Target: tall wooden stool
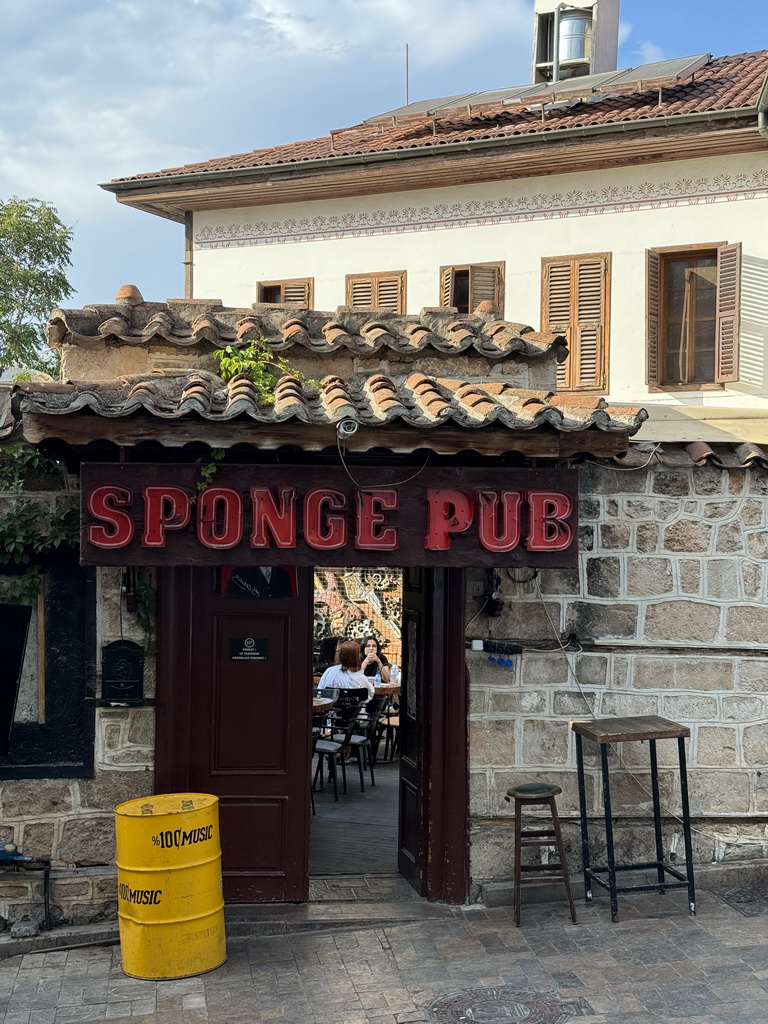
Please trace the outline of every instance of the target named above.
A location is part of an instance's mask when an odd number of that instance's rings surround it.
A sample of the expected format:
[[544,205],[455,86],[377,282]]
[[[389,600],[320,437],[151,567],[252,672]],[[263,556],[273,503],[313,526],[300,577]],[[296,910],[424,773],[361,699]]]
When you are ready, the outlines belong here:
[[[575,908],[571,888],[565,851],[555,801],[555,797],[563,791],[557,786],[534,782],[522,784],[508,790],[505,799],[509,802],[514,800],[515,814],[514,882],[515,924],[519,927],[521,923],[521,885],[539,882],[539,878],[523,878],[523,872],[558,872],[566,889],[572,923],[577,923]],[[549,805],[552,822],[552,828],[522,829],[522,810],[524,806]],[[528,846],[557,846],[560,863],[526,865],[522,863],[522,848]]]

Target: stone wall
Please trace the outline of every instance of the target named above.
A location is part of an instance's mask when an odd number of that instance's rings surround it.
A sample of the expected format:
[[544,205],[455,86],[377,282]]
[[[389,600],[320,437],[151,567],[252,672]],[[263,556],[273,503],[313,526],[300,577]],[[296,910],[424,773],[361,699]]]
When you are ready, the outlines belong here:
[[[116,915],[115,880],[114,806],[122,801],[153,792],[154,708],[100,708],[100,658],[103,645],[123,637],[147,646],[147,637],[121,595],[120,569],[102,568],[97,571],[97,612],[96,647],[94,776],[86,779],[8,779],[0,781],[0,841],[16,843],[25,856],[51,858],[54,869],[51,881],[52,919],[81,923]],[[27,917],[42,920],[42,881],[34,876],[0,870],[0,925]],[[155,692],[155,659],[150,651],[145,658],[145,695],[151,702]],[[30,709],[25,705],[23,713],[28,718]]]
[[[768,474],[761,469],[725,471],[714,467],[622,471],[605,464],[587,464],[580,469],[580,552],[578,569],[542,571],[535,580],[521,584],[528,572],[502,573],[503,614],[493,619],[480,613],[468,629],[468,637],[517,640],[525,649],[510,668],[490,662],[486,653],[468,652],[471,687],[470,739],[471,761],[472,874],[476,882],[512,876],[511,806],[503,797],[513,783],[532,778],[551,780],[564,790],[558,800],[574,864],[580,859],[576,822],[578,804],[574,744],[568,721],[578,718],[658,714],[691,726],[688,750],[691,811],[695,817],[694,852],[700,862],[768,857],[768,608],[766,604],[766,568],[768,564]],[[652,837],[647,746],[626,743],[612,754],[613,808],[620,820],[617,834],[620,849],[633,848],[632,861]],[[675,741],[659,743],[662,801],[673,814],[679,814],[680,800]],[[603,814],[594,746],[589,743],[588,798],[591,815]],[[670,813],[665,824],[665,848],[682,851],[681,827]],[[468,619],[475,615],[483,599],[468,598]],[[569,649],[564,654],[556,644],[556,634]]]

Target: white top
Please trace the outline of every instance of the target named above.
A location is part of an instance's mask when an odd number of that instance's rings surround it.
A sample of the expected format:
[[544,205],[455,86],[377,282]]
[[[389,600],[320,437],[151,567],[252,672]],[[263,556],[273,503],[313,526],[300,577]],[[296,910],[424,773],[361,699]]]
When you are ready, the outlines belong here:
[[371,698],[375,695],[374,686],[370,678],[366,677],[362,671],[353,672],[344,670],[338,665],[334,665],[326,669],[319,682],[317,688],[320,689],[334,687],[345,689],[366,688]]

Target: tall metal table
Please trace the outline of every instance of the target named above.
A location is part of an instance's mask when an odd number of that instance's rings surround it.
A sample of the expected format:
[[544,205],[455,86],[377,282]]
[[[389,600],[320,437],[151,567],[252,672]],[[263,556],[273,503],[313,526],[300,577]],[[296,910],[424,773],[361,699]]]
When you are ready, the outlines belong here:
[[[592,882],[607,890],[610,895],[612,922],[618,922],[618,893],[663,891],[687,887],[690,913],[695,914],[695,893],[685,747],[685,739],[690,736],[690,728],[658,716],[621,717],[571,723],[576,742],[585,897],[592,900]],[[615,861],[609,773],[608,744],[648,740],[654,819],[656,861],[617,865]],[[678,747],[685,860],[685,873],[664,861],[656,743],[659,739],[677,739]],[[582,738],[590,739],[599,746],[602,779],[606,840],[607,866],[593,867],[590,863],[589,840]],[[659,880],[654,884],[617,886],[617,872],[655,868]],[[668,881],[666,875],[672,876],[673,881]]]

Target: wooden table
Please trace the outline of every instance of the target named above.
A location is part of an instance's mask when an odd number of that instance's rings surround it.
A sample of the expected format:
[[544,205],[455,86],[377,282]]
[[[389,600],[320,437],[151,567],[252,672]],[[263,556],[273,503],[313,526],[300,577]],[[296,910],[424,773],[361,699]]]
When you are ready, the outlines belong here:
[[375,695],[380,696],[398,696],[401,691],[400,683],[392,684],[394,683],[382,683],[375,687]]
[[331,698],[322,698],[313,696],[313,714],[317,714],[327,710],[335,704],[335,700]]
[[[657,716],[612,718],[570,723],[576,742],[585,896],[591,902],[593,881],[610,893],[612,922],[618,922],[618,893],[656,891],[663,894],[666,889],[687,888],[690,914],[695,915],[695,892],[686,764],[685,739],[690,736],[690,728]],[[615,861],[609,775],[608,744],[648,740],[649,747],[656,855],[656,861],[618,865]],[[686,870],[685,875],[664,861],[656,745],[658,739],[677,739],[678,747]],[[583,737],[592,740],[600,748],[606,840],[607,867],[590,867],[588,824],[582,743]],[[616,877],[617,871],[656,869],[658,881],[654,884],[617,886]],[[677,881],[667,882],[665,875],[671,875]],[[600,875],[607,875],[607,882]]]

